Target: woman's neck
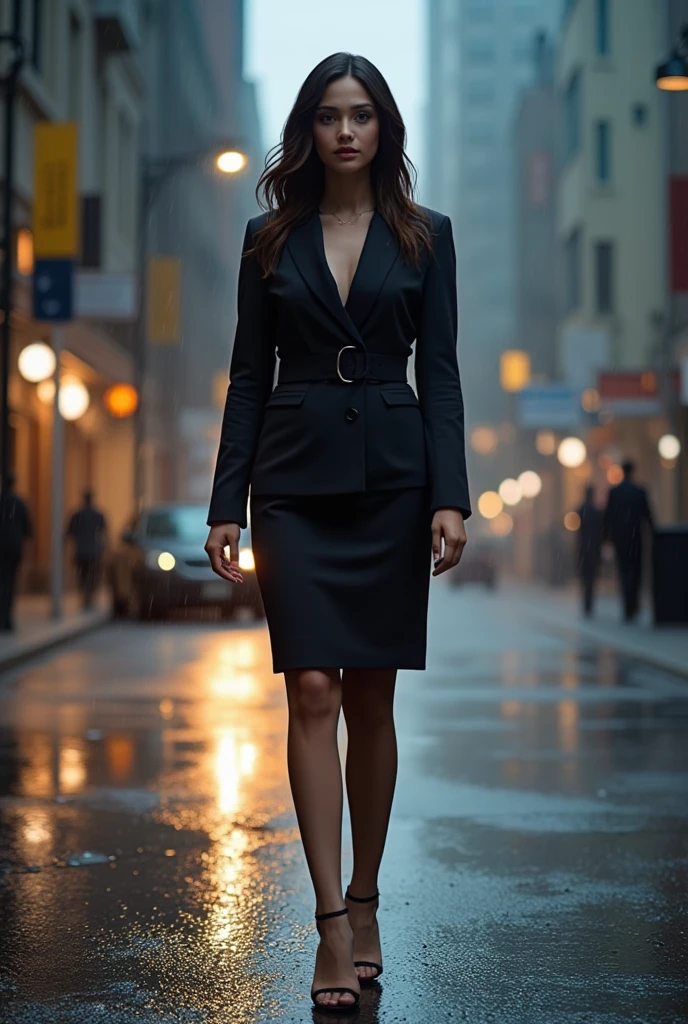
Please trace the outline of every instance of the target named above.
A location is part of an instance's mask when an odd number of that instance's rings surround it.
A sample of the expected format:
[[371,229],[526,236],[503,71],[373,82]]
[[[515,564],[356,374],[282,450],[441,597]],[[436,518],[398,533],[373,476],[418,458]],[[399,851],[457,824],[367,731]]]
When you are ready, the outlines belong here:
[[320,210],[329,213],[349,213],[354,214],[375,208],[375,197],[370,178],[369,172],[365,171],[358,175],[346,176],[330,172],[326,170],[324,187],[319,206]]

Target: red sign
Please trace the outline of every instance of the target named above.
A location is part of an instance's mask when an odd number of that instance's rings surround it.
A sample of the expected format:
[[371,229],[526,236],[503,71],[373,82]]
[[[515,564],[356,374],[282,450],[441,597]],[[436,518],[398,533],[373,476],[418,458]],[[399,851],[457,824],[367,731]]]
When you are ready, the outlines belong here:
[[[644,399],[652,399],[658,396],[660,385],[660,377],[654,370],[646,370],[641,372],[629,371],[616,372],[600,371],[598,379],[598,391],[602,400]],[[679,377],[678,371],[674,370],[669,373],[672,389],[678,393]]]

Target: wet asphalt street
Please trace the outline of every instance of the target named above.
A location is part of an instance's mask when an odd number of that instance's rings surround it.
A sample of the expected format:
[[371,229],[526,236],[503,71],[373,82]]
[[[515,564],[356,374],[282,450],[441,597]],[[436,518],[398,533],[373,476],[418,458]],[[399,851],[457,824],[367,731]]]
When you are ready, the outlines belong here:
[[[472,589],[433,587],[428,672],[401,673],[397,701],[401,770],[380,884],[384,976],[363,998],[359,1021],[533,1024],[688,1021],[688,680],[588,643],[577,647],[533,624],[515,603]],[[0,1020],[5,1024],[295,1022],[337,1019],[312,1010],[309,994],[315,946],[313,900],[295,825],[285,768],[286,710],[282,678],[271,673],[268,638],[261,626],[179,622],[156,625],[114,624],[0,677]],[[351,863],[347,837],[344,878]]]

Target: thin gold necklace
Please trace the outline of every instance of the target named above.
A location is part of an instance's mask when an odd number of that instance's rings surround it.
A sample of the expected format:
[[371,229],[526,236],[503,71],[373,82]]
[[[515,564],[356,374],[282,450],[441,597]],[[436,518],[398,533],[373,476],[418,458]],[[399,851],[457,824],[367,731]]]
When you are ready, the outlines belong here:
[[334,216],[340,225],[344,226],[353,224],[355,220],[356,220],[365,213],[374,212],[374,208],[370,210],[364,210],[354,215],[350,220],[344,221],[338,216],[336,212],[330,212],[324,211],[318,208],[319,213],[326,215]]

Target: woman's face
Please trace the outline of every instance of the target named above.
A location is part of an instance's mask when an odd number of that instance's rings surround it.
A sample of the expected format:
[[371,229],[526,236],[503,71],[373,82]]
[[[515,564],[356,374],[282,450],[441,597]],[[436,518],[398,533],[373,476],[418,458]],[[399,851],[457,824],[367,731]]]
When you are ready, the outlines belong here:
[[348,76],[332,81],[325,91],[315,112],[313,132],[316,151],[327,168],[339,174],[350,174],[358,172],[372,161],[378,149],[379,135],[379,120],[370,96],[358,80]]

